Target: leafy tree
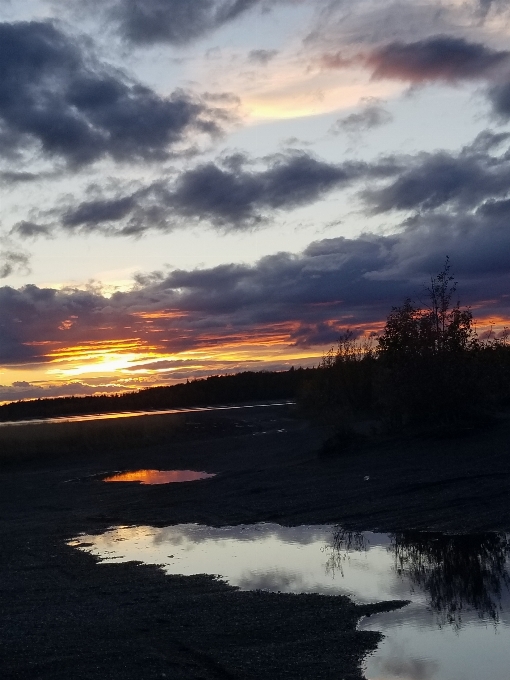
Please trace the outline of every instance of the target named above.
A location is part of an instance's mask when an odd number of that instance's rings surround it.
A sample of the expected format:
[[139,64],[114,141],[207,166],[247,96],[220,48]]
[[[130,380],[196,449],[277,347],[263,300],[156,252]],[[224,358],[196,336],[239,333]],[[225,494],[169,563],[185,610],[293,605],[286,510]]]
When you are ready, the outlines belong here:
[[333,426],[334,435],[325,445],[324,451],[331,455],[357,447],[360,435],[367,432],[394,431],[410,426],[414,432],[452,434],[469,431],[475,426],[491,423],[500,410],[510,406],[510,347],[508,331],[481,340],[476,333],[472,313],[469,307],[461,307],[456,298],[457,286],[447,257],[441,271],[430,279],[423,301],[419,305],[407,297],[401,306],[392,308],[379,339],[358,340],[350,330],[340,338],[338,345],[325,355],[316,373],[312,374],[301,394],[301,403],[310,414]]
[[474,347],[477,341],[473,326],[472,311],[468,308],[460,309],[460,301],[452,306],[452,299],[456,291],[457,284],[450,272],[450,264],[448,256],[442,271],[436,276],[431,278],[430,286],[426,288],[427,298],[424,309],[415,306],[410,298],[406,299],[401,307],[393,307],[378,343],[379,353],[403,357],[421,355],[440,354],[446,352],[464,352]]
[[443,269],[431,281],[426,290],[425,304],[418,308],[408,297],[401,307],[394,307],[388,317],[386,325],[378,342],[378,355],[381,361],[380,398],[392,427],[410,424],[427,423],[427,427],[441,427],[464,421],[479,407],[481,396],[476,384],[476,350],[481,348],[474,329],[472,314],[470,308],[461,308],[459,302],[452,304],[457,285],[450,271],[450,261],[447,257]]

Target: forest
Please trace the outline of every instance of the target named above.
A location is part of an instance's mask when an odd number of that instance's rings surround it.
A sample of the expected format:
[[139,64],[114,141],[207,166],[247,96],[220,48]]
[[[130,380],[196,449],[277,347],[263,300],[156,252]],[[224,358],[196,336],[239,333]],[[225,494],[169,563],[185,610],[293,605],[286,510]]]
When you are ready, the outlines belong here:
[[149,388],[130,393],[79,397],[50,398],[27,401],[17,401],[0,406],[0,422],[114,412],[149,410],[162,410],[166,409],[241,403],[241,402],[268,401],[284,399],[296,399],[302,384],[308,380],[318,369],[292,368],[288,371],[274,372],[265,371],[255,372],[241,372],[236,374],[221,376],[212,376],[174,385]]

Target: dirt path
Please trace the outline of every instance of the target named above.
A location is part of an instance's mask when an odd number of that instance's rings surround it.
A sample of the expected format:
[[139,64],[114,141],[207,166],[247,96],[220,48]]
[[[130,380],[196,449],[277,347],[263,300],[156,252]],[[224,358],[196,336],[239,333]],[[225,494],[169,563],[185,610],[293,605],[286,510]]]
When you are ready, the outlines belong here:
[[[267,521],[289,524],[337,522],[361,530],[437,529],[458,532],[510,529],[510,424],[506,422],[490,431],[458,440],[400,442],[333,459],[321,459],[316,455],[323,433],[291,417],[283,407],[244,414],[197,414],[163,446],[106,454],[102,451],[64,460],[51,459],[0,469],[0,677],[7,679],[85,679],[220,678],[359,679],[362,656],[377,643],[377,634],[356,632],[356,620],[367,611],[342,597],[239,592],[208,577],[168,577],[155,567],[126,564],[96,566],[93,558],[65,545],[65,541],[81,532],[98,533],[115,524],[164,524],[191,522],[219,525]],[[133,484],[104,484],[96,478],[100,472],[140,468],[207,470],[218,474],[215,478],[198,483],[150,487]]]

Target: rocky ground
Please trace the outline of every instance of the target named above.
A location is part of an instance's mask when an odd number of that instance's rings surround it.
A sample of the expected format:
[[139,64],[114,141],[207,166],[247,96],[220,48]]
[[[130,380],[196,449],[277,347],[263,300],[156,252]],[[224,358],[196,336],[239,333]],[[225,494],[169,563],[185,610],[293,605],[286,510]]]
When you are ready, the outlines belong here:
[[[137,446],[136,437],[131,448],[110,452],[99,450],[65,457],[48,455],[18,462],[10,454],[0,465],[0,673],[2,679],[87,679],[218,678],[361,679],[361,660],[378,642],[377,634],[355,630],[359,617],[398,605],[392,602],[363,608],[342,597],[240,592],[210,577],[170,577],[156,567],[129,564],[96,565],[94,558],[65,544],[81,532],[98,533],[115,524],[168,524],[186,522],[220,525],[269,521],[288,525],[338,523],[353,529],[391,531],[411,529],[473,532],[510,529],[510,421],[504,420],[484,432],[468,432],[457,438],[425,438],[383,442],[334,456],[318,456],[325,433],[294,417],[290,406],[193,415],[162,444],[148,448]],[[192,469],[216,473],[216,477],[199,482],[156,486],[102,483],[102,473],[137,468]]]

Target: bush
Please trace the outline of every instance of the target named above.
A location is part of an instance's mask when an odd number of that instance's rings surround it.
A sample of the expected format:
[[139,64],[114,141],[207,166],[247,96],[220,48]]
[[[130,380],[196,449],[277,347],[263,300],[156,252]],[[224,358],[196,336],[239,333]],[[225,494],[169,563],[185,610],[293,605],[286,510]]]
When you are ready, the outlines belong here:
[[376,361],[373,338],[356,339],[354,333],[349,330],[340,337],[337,347],[332,349],[324,356],[314,377],[305,384],[300,395],[300,404],[305,407],[306,411],[326,424],[348,428],[356,421],[371,414],[373,407],[374,374]]
[[335,449],[350,450],[361,432],[360,423],[368,420],[377,421],[379,430],[393,432],[409,427],[430,432],[455,432],[487,422],[503,407],[510,405],[510,349],[506,331],[500,338],[490,337],[482,341],[476,334],[471,310],[453,302],[456,288],[448,257],[442,270],[427,286],[425,305],[418,306],[408,297],[400,307],[392,308],[383,331],[376,343],[373,338],[357,340],[351,331],[343,335],[337,347],[324,356],[317,374],[308,384],[301,401],[311,414],[333,426],[334,434],[325,447],[328,453]]

